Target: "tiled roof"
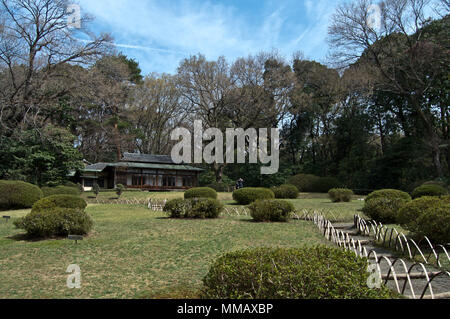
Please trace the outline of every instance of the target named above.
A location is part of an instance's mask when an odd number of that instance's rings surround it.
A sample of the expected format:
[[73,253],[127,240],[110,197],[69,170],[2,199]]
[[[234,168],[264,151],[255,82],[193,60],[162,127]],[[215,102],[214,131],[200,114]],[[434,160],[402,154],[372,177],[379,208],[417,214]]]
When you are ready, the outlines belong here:
[[165,164],[175,164],[172,160],[171,156],[161,155],[138,154],[135,153],[124,153],[123,157],[121,161],[122,162],[133,162],[144,163]]
[[96,163],[98,164],[94,164],[86,166],[84,170],[86,172],[101,172],[107,167],[111,165],[107,163]]
[[190,171],[204,171],[203,169],[194,167],[188,165],[166,164],[142,163],[122,162],[121,162],[113,164],[109,164],[109,166],[120,167],[136,168],[145,169],[156,169],[169,170]]
[[167,164],[144,163],[128,162],[120,162],[118,163],[99,163],[87,166],[84,170],[84,172],[88,172],[99,173],[106,169],[108,167],[125,167],[129,168],[150,169],[172,170],[185,171],[197,171],[199,172],[204,170],[199,168],[198,168],[187,165]]

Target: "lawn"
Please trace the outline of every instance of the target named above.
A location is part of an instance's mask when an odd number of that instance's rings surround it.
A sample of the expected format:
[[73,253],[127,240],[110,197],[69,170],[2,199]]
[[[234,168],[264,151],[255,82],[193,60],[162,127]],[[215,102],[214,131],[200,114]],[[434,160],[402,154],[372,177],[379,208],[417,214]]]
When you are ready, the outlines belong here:
[[[278,223],[268,224],[253,223],[247,216],[225,216],[216,220],[174,220],[166,218],[165,214],[152,212],[143,206],[121,205],[89,205],[87,210],[92,216],[95,223],[93,233],[83,241],[77,244],[67,239],[35,241],[25,241],[20,230],[15,229],[12,223],[0,220],[0,298],[122,298],[195,297],[197,291],[201,286],[201,281],[213,260],[225,252],[246,248],[264,246],[293,247],[303,245],[328,244],[311,222],[295,221],[285,224]],[[82,289],[72,290],[66,287],[66,269],[71,264],[79,264],[82,274]],[[13,218],[24,216],[28,210],[8,212]]]

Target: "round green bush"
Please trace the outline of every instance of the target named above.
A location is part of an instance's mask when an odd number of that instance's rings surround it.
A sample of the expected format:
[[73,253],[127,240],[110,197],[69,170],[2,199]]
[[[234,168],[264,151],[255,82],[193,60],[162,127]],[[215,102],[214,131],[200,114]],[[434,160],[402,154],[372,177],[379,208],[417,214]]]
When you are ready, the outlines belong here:
[[292,212],[295,210],[294,205],[290,202],[282,200],[276,200],[273,199],[269,200],[258,200],[250,205],[249,207],[253,220],[257,222],[287,222],[290,220]]
[[396,199],[398,198],[403,199],[408,202],[412,200],[411,196],[407,193],[399,190],[391,189],[384,189],[382,190],[378,190],[371,193],[367,196],[365,200],[366,202],[376,198],[381,198]]
[[221,183],[215,182],[206,186],[207,187],[214,189],[217,192],[229,192],[230,188],[231,187],[227,184],[225,183]]
[[287,183],[290,184],[295,185],[300,192],[312,192],[313,190],[313,186],[312,188],[313,183],[320,178],[316,176],[311,174],[298,174],[288,179]]
[[184,193],[184,197],[185,199],[196,198],[206,198],[217,199],[218,196],[216,191],[214,189],[207,187],[200,187],[198,188],[193,188],[188,190]]
[[36,186],[25,182],[19,181],[0,181],[0,210],[9,210],[16,209],[31,208],[33,204],[42,198],[43,194],[41,190]]
[[247,205],[257,200],[270,199],[274,199],[275,195],[272,190],[265,188],[242,188],[244,189],[240,189],[233,192],[233,198],[238,204],[243,205]]
[[320,177],[313,182],[311,186],[312,188],[311,192],[318,193],[328,193],[329,189],[337,188],[341,187],[341,183],[335,178],[331,177]]
[[367,216],[376,221],[385,224],[391,224],[397,221],[399,211],[406,205],[407,201],[401,198],[393,198],[381,197],[379,198],[375,198],[365,202],[363,209],[363,213]]
[[14,223],[17,228],[26,230],[28,235],[29,236],[35,238],[48,238],[57,236],[78,235],[84,235],[89,233],[92,228],[93,222],[90,216],[82,210],[69,208],[55,208],[47,210],[31,212],[23,218],[16,220]]
[[227,253],[216,260],[203,280],[202,298],[209,299],[376,299],[397,297],[392,291],[383,285],[380,289],[370,289],[367,284],[369,275],[367,271],[368,261],[358,257],[352,252],[332,247],[318,246],[316,247],[288,248],[261,248]]
[[66,181],[68,182],[65,182],[63,186],[71,187],[76,188],[78,188],[78,184],[75,183],[70,181]]
[[403,208],[406,204],[412,200],[409,194],[405,192],[399,190],[391,189],[384,189],[373,192],[367,196],[363,210],[364,214],[373,219],[379,222],[387,224],[396,222],[398,218],[398,214],[401,208]]
[[224,206],[221,202],[215,199],[207,198],[192,198],[190,199],[175,199],[167,202],[164,208],[164,211],[167,212],[170,218],[181,218],[204,219],[211,219],[218,218]]
[[[399,212],[397,221],[400,225],[414,234],[419,240],[426,236],[431,240],[437,243],[447,243],[450,241],[449,230],[450,205],[450,198],[444,198],[424,196],[407,203]],[[447,210],[447,214],[442,214],[441,209]]]
[[340,188],[336,188],[329,190],[328,194],[331,200],[336,203],[339,202],[351,202],[352,199],[354,194],[352,190],[348,189]]
[[417,220],[418,229],[415,233],[418,238],[426,236],[435,244],[448,244],[450,241],[450,204],[443,204],[438,207],[431,207],[426,209],[420,216]]
[[47,197],[55,195],[69,195],[78,196],[80,195],[80,191],[78,187],[62,186],[57,186],[55,187],[42,187],[42,191],[44,195],[44,197]]
[[287,184],[276,187],[272,187],[271,189],[275,195],[275,198],[280,199],[294,199],[298,198],[299,192],[298,188],[296,186],[288,184]]
[[414,190],[412,193],[412,196],[414,199],[419,198],[425,196],[443,196],[448,194],[448,193],[447,189],[435,184],[426,184],[428,185],[423,185],[416,188]]
[[446,182],[442,181],[429,181],[422,184],[423,185],[436,185],[446,189],[450,188],[449,187],[449,186]]
[[46,197],[40,200],[33,205],[32,210],[34,212],[40,211],[57,208],[57,207],[62,208],[68,208],[79,209],[84,210],[87,206],[86,201],[78,196],[68,195],[51,195],[53,196]]

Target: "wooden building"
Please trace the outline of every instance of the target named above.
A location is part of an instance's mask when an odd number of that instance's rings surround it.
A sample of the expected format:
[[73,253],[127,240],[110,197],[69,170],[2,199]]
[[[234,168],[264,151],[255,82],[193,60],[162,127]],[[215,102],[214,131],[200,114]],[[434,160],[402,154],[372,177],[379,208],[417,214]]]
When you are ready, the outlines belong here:
[[194,187],[198,186],[198,177],[203,169],[181,164],[175,164],[169,156],[125,153],[121,161],[117,163],[99,163],[86,166],[84,170],[78,173],[76,177],[77,182],[81,183],[87,191],[91,190],[95,182],[103,189],[114,189],[119,183],[130,189],[139,189],[153,191],[185,190]]

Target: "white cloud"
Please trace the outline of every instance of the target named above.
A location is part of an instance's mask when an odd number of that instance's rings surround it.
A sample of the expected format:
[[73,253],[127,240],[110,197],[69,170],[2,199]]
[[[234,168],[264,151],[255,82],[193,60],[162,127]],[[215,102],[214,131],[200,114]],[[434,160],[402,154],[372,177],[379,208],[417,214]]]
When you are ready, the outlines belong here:
[[[324,42],[328,15],[334,10],[335,1],[327,0],[318,0],[313,3],[309,0],[305,1],[303,5],[296,1],[287,1],[282,4],[266,2],[267,10],[257,18],[240,8],[215,1],[205,1],[201,2],[189,0],[174,1],[136,0],[80,0],[81,9],[96,16],[97,31],[110,31],[124,53],[138,60],[145,71],[174,72],[180,60],[192,54],[203,53],[211,60],[223,55],[232,60],[237,57],[256,53],[260,51],[275,48],[287,56],[295,51],[302,50],[309,56],[314,56],[320,51],[319,56],[323,56]],[[294,6],[304,12],[298,17],[292,10]]]

